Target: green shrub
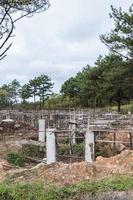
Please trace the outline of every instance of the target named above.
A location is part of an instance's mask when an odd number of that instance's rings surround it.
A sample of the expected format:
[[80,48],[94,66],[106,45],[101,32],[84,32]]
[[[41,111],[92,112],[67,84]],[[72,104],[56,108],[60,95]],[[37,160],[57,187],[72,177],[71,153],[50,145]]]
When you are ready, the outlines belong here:
[[15,165],[16,166],[23,167],[25,163],[25,158],[23,157],[24,156],[16,153],[9,153],[7,156],[7,161],[10,163]]
[[30,144],[26,144],[24,145],[23,145],[22,149],[22,153],[25,157],[29,156],[29,157],[44,158],[45,152],[45,151],[44,147],[37,145]]
[[111,156],[111,152],[109,150],[109,145],[104,143],[100,143],[102,144],[96,144],[96,149],[95,153],[96,157],[101,156],[106,157],[110,157]]
[[84,143],[78,143],[74,145],[73,146],[73,153],[77,155],[78,156],[83,156],[84,154]]
[[58,145],[58,154],[61,155],[69,155],[70,149],[70,148],[69,144],[62,144]]
[[[79,144],[72,145],[72,153],[78,156],[82,156],[83,154],[84,147],[84,143],[77,143]],[[70,145],[68,144],[60,144],[58,147],[58,153],[61,155],[69,155],[70,153]]]

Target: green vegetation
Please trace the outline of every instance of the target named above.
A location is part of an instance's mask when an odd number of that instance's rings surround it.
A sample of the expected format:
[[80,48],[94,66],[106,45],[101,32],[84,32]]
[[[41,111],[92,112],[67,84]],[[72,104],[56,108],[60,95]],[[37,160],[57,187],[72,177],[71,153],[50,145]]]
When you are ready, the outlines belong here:
[[116,105],[119,112],[121,109],[121,105],[124,103],[128,102],[132,99],[133,91],[133,79],[131,71],[132,70],[132,66],[131,66],[119,56],[112,54],[109,55],[104,57],[99,57],[96,63],[96,67],[92,67],[88,66],[82,70],[83,71],[79,73],[74,77],[69,79],[62,85],[62,89],[61,90],[62,94],[69,97],[71,105],[76,106],[86,107],[90,107],[94,108],[101,107]]
[[83,156],[84,150],[84,143],[78,143],[74,145],[73,146],[73,153],[79,156]]
[[12,152],[8,154],[7,155],[7,161],[12,164],[19,167],[23,167],[24,166],[27,161],[28,163],[28,158],[39,159],[43,159],[45,154],[45,148],[41,146],[37,145],[30,144],[26,144],[24,145],[23,146],[21,152],[17,153],[16,152]]
[[[133,112],[133,102],[129,103],[131,104],[126,104],[121,106],[121,112],[127,114],[129,112],[127,111]],[[117,107],[116,106],[112,106],[111,110],[112,108],[112,111],[117,111]]]
[[[100,40],[106,45],[109,50],[109,54],[102,56],[100,54],[93,67],[88,65],[84,67],[82,71],[77,73],[75,77],[71,77],[62,84],[60,94],[52,94],[53,83],[51,81],[50,77],[44,74],[41,75],[30,80],[22,86],[20,84],[17,80],[13,80],[10,84],[5,84],[0,87],[0,107],[3,108],[11,106],[15,106],[21,108],[39,108],[56,109],[60,108],[81,107],[102,108],[116,106],[118,111],[123,111],[122,106],[128,104],[133,101],[133,39],[132,35],[133,31],[133,3],[127,12],[123,11],[122,8],[116,9],[111,5],[111,10],[110,17],[114,22],[114,28],[108,33],[100,35]],[[19,101],[17,101],[21,99],[21,104],[17,105]],[[128,108],[133,109],[133,104]],[[124,110],[125,113],[125,107]]]
[[37,183],[27,184],[23,185],[17,184],[17,185],[2,183],[0,185],[0,199],[3,200],[60,200],[75,199],[81,196],[84,194],[90,193],[94,195],[95,195],[102,192],[113,191],[118,191],[133,190],[133,176],[122,176],[118,175],[120,176],[113,176],[102,180],[94,181],[86,181],[76,185],[71,185],[59,187],[57,186],[44,186],[43,184]]
[[22,87],[20,92],[20,96],[22,99],[23,104],[25,104],[27,99],[31,97],[33,97],[33,101],[35,104],[37,96],[39,99],[40,108],[45,105],[44,104],[45,100],[50,96],[52,87],[53,87],[53,83],[51,83],[51,79],[46,75],[43,74],[39,76],[34,78],[35,79],[29,80],[29,82],[23,86]]
[[45,199],[44,197],[44,193],[43,186],[41,184],[37,184],[37,183],[35,184],[19,185],[12,185],[4,184],[0,184],[0,200],[41,200]]
[[101,156],[105,157],[109,157],[113,154],[111,154],[112,152],[108,150],[110,149],[108,144],[102,143],[100,144],[96,144],[96,153],[95,151],[96,157]]
[[114,29],[112,29],[110,33],[107,33],[100,36],[101,41],[108,47],[110,51],[116,53],[116,54],[121,56],[127,60],[132,62],[133,56],[133,39],[132,35],[133,29],[133,3],[130,7],[128,12],[123,11],[122,8],[117,9],[112,6],[111,7],[110,19],[111,18],[114,20],[115,24]]
[[44,147],[37,145],[29,144],[25,144],[24,146],[23,144],[22,151],[22,155],[25,157],[41,158],[39,159],[44,158],[45,151]]
[[23,167],[25,163],[25,157],[23,155],[15,153],[9,153],[7,156],[7,161],[12,164],[19,167]]
[[36,102],[36,98],[38,98],[39,99],[38,104],[40,108],[43,106],[44,106],[44,101],[50,96],[52,87],[53,87],[53,84],[48,76],[43,74],[31,80],[26,84],[22,86],[20,84],[15,78],[11,83],[2,85],[0,88],[0,107],[4,108],[5,107],[14,106],[18,104],[20,97],[22,100],[22,104],[21,106],[27,105],[27,99],[32,98],[33,98],[34,105]]
[[[72,154],[76,154],[78,156],[82,156],[83,155],[84,145],[83,143],[77,143],[79,144],[72,145]],[[59,155],[69,155],[70,153],[70,145],[68,144],[60,144],[58,147],[58,151]]]
[[131,101],[133,97],[133,75],[132,77],[133,71],[133,39],[132,35],[133,29],[133,5],[131,5],[128,12],[123,11],[122,8],[118,9],[118,10],[111,6],[111,11],[110,16],[114,21],[114,30],[107,34],[101,35],[100,36],[101,41],[108,47],[110,51],[109,55],[101,56],[101,54],[95,63],[95,66],[91,67],[89,65],[80,72],[74,77],[70,77],[62,86],[61,90],[62,94],[69,97],[71,105],[75,106],[90,107],[96,108],[97,107],[103,107],[108,106],[117,105],[117,110],[120,111],[121,109],[121,105]]

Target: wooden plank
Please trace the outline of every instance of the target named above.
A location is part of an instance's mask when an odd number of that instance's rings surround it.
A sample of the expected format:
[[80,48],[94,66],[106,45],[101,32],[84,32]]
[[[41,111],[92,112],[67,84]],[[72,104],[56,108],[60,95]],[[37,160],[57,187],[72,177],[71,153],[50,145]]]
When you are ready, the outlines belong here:
[[83,159],[85,157],[81,156],[69,155],[62,155],[56,154],[56,157],[60,157],[69,158],[82,158]]
[[117,143],[126,144],[130,144],[130,142],[117,141],[104,140],[97,140],[94,142],[99,143],[115,143],[113,142]]

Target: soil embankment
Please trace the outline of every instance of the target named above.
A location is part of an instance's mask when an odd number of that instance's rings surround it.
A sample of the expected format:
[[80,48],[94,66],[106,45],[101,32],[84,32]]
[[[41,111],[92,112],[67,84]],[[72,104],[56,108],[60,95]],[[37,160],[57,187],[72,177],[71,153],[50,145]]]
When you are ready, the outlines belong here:
[[45,183],[50,184],[63,185],[76,184],[86,180],[94,180],[106,178],[106,177],[114,175],[133,175],[133,151],[129,150],[125,150],[120,154],[109,158],[97,157],[97,159],[93,164],[89,164],[85,162],[74,163],[72,164],[56,163],[49,165],[42,163],[30,169],[18,170],[17,169],[14,173],[13,171],[13,177],[15,177],[14,181],[17,182],[26,183],[30,183],[34,181],[39,180]]

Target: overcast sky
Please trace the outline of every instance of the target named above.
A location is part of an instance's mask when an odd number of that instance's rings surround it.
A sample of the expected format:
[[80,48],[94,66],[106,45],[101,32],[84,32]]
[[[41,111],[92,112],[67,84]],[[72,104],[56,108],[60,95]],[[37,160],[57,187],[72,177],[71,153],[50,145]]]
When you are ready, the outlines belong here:
[[112,3],[117,9],[120,5],[125,10],[127,10],[131,4],[133,0],[50,0],[51,6],[45,13],[37,14],[31,18],[26,18],[20,21],[16,25],[15,36],[13,39],[14,43],[7,56],[4,60],[0,62],[0,84],[7,83],[16,78],[18,80],[23,84],[29,80],[41,74],[45,74],[49,75],[55,84],[54,89],[55,92],[59,92],[61,84],[71,76],[75,75],[79,71],[88,64],[93,66],[100,53],[102,56],[108,52],[105,46],[99,41],[99,35],[110,31],[113,26],[113,21],[109,18],[110,6]]

